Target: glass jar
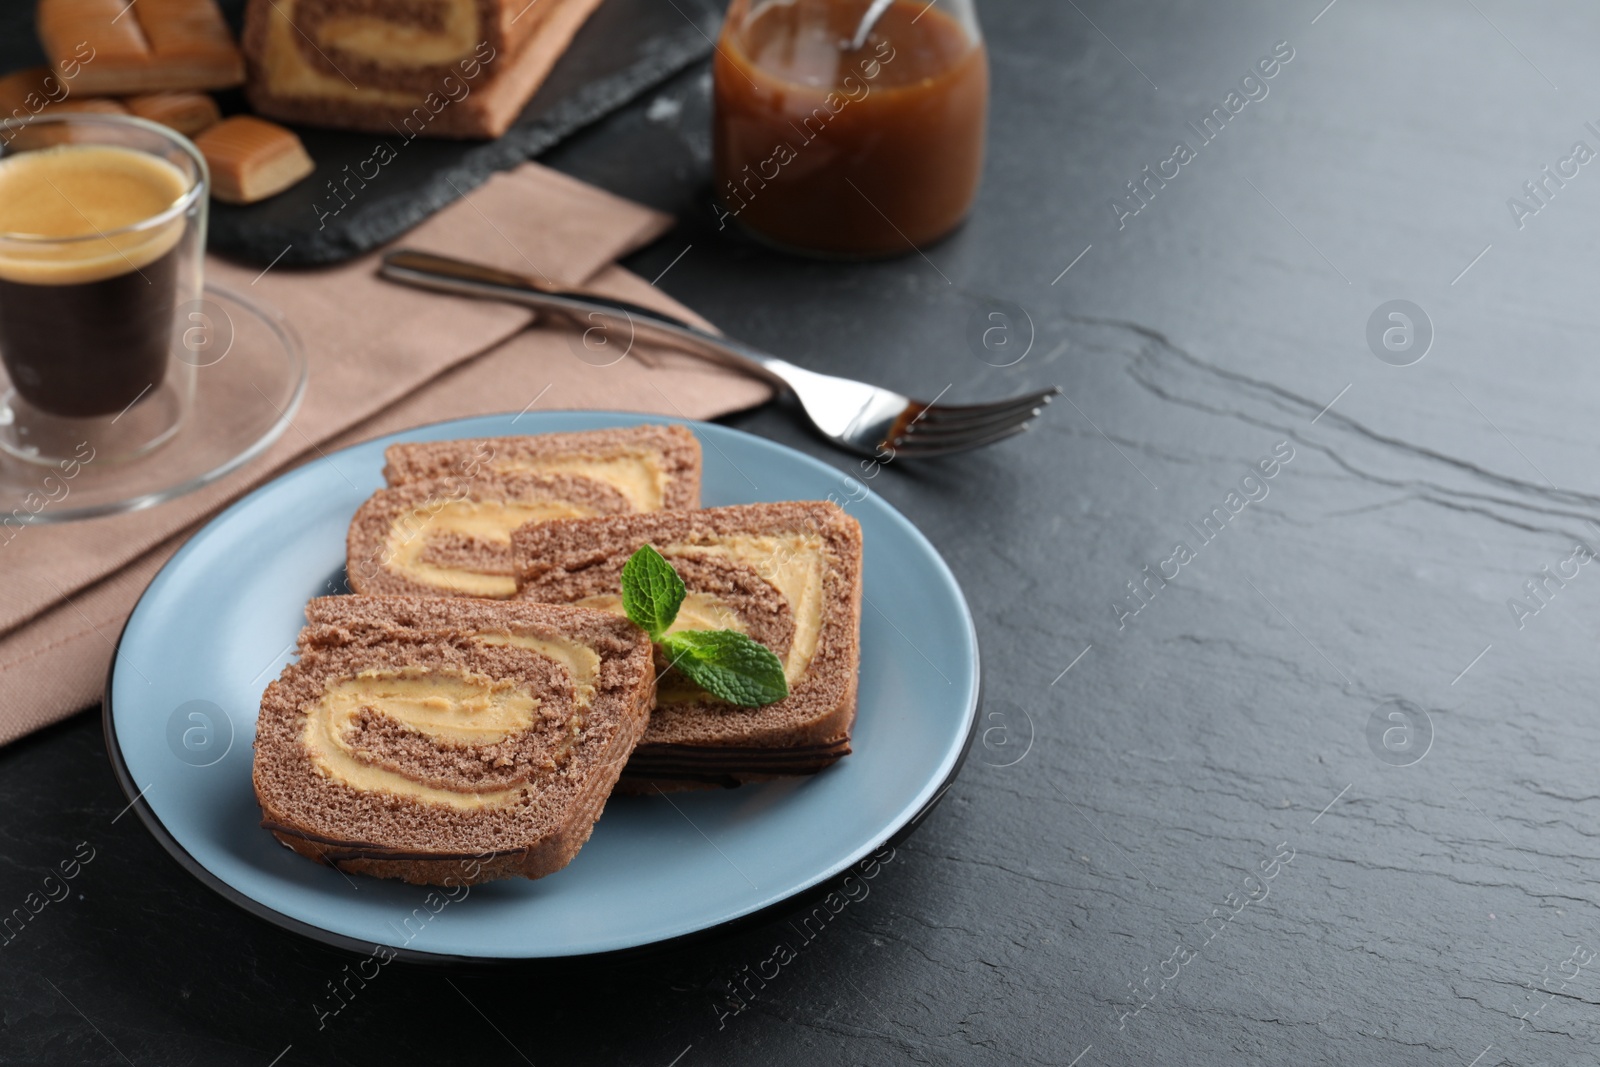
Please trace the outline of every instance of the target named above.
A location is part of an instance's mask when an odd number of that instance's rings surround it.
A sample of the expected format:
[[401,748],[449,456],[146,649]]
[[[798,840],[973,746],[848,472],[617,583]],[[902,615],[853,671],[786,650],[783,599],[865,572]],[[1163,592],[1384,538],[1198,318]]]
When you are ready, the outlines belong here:
[[869,258],[907,253],[944,237],[963,220],[974,198],[981,176],[988,96],[988,60],[971,0],[890,0],[865,34],[857,35],[873,0],[732,0],[713,62],[714,107],[713,168],[720,229],[734,222],[759,239],[788,250],[846,258]]

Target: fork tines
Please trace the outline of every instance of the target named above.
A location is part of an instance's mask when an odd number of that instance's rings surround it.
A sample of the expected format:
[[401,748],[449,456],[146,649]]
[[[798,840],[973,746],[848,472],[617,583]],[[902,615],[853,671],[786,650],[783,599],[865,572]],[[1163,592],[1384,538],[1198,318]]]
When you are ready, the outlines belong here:
[[988,445],[1025,431],[1030,423],[1062,390],[1053,386],[1035,393],[982,404],[960,405],[909,403],[891,430],[886,443],[897,452],[908,457],[924,457],[967,450]]

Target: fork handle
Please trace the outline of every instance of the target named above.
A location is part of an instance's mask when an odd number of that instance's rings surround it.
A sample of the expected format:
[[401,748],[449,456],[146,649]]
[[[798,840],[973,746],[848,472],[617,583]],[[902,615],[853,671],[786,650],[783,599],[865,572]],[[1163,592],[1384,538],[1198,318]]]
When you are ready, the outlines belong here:
[[596,318],[627,328],[630,348],[635,335],[643,333],[702,358],[756,376],[782,391],[791,390],[790,376],[805,376],[805,370],[745,344],[704,331],[688,323],[643,306],[591,294],[544,288],[528,277],[442,256],[410,250],[399,250],[385,255],[379,270],[380,277],[429,290],[503,301],[559,315],[579,326],[598,325]]

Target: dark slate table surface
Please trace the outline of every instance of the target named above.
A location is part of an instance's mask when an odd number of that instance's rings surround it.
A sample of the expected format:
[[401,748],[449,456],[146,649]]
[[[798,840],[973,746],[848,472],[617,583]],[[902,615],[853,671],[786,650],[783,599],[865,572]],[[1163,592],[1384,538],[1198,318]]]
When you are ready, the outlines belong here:
[[[970,224],[926,255],[855,267],[788,260],[718,234],[708,204],[707,72],[697,69],[548,156],[554,166],[679,215],[679,229],[630,263],[735,334],[813,367],[869,376],[914,393],[977,398],[1058,383],[1066,393],[1033,434],[976,455],[886,469],[868,484],[917,522],[948,559],[971,599],[986,659],[983,732],[945,801],[823,935],[731,1012],[728,992],[793,934],[783,918],[663,958],[610,969],[451,974],[393,965],[319,1031],[314,1007],[347,959],[268,928],[203,891],[129,818],[106,763],[97,712],[0,750],[0,901],[9,909],[86,840],[96,858],[0,955],[0,1061],[31,1064],[584,1063],[692,1067],[704,1064],[1572,1064],[1597,1060],[1600,916],[1591,888],[1600,863],[1596,641],[1600,638],[1600,500],[1594,288],[1600,191],[1600,76],[1592,59],[1600,12],[1575,0],[1527,8],[1502,0],[1115,4],[1111,2],[985,4],[995,83],[988,174]],[[775,407],[730,421],[845,466]],[[1192,127],[1237,90],[1237,111],[1206,144]],[[1009,349],[971,344],[973,323],[1009,323]],[[1291,56],[1268,81],[1239,83],[1274,47]]]

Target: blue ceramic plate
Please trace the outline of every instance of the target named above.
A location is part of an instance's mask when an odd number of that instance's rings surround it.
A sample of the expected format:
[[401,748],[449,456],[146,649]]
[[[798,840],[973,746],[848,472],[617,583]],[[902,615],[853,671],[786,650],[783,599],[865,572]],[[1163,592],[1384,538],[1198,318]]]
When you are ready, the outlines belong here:
[[[481,885],[442,908],[426,888],[344,874],[293,855],[261,828],[251,782],[252,741],[260,693],[289,660],[307,599],[342,590],[346,528],[358,505],[382,484],[383,449],[392,442],[551,432],[668,421],[612,413],[572,412],[481,417],[424,427],[343,450],[287,474],[240,500],[197,533],[153,580],[124,629],[107,688],[104,717],[111,759],[136,812],[170,853],[205,884],[254,914],[323,942],[362,952],[383,945],[420,960],[535,959],[619,953],[684,938],[758,913],[815,888],[916,824],[954,778],[976,723],[980,668],[973,622],[955,579],[928,541],[899,513],[871,493],[847,506],[865,530],[865,571],[860,688],[852,755],[816,777],[717,791],[611,799],[588,844],[567,868],[538,881],[510,880]],[[790,449],[726,427],[691,425],[704,447],[703,502],[714,505],[861,494],[845,474]]]

